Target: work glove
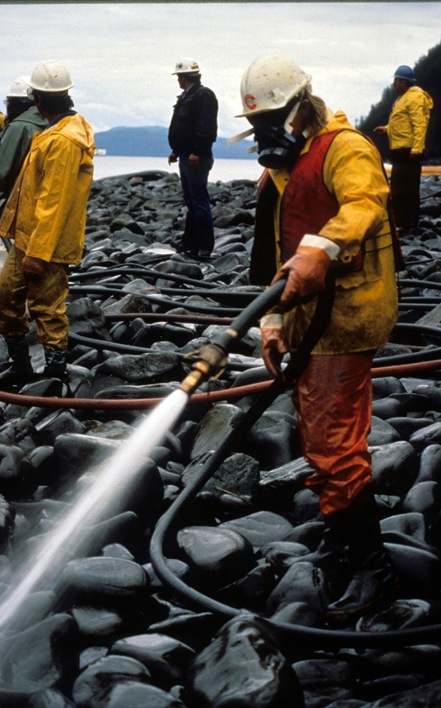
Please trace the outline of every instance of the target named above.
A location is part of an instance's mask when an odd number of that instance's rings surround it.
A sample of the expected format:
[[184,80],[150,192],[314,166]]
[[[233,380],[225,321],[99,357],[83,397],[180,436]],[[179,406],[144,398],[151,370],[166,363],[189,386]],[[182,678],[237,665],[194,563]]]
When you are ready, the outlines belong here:
[[21,266],[23,273],[28,279],[33,280],[38,280],[42,276],[46,263],[47,262],[39,258],[34,257],[25,255],[22,260]]
[[338,255],[340,248],[330,240],[322,237],[307,235],[302,239],[294,255],[284,263],[277,273],[272,282],[273,283],[281,279],[286,279],[286,285],[278,303],[282,308],[287,309],[298,304],[309,300],[325,289],[327,272],[333,260],[331,256],[322,244],[326,244],[332,254]]
[[283,314],[271,313],[262,317],[260,322],[261,342],[261,350],[264,363],[269,373],[276,379],[283,379],[283,374],[280,367],[284,354],[288,353],[289,347],[285,337],[283,326]]

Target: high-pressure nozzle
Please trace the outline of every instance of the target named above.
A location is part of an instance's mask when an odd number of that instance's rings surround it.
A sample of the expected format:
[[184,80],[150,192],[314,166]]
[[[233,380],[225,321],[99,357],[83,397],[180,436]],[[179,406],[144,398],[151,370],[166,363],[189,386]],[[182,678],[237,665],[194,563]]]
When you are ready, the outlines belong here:
[[191,371],[181,383],[179,387],[189,394],[190,394],[203,382],[211,378],[216,378],[222,374],[226,367],[227,363],[227,356],[225,350],[220,346],[213,343],[209,343],[197,350],[188,354],[186,357],[194,359]]
[[194,359],[191,371],[180,385],[181,389],[190,395],[203,381],[220,376],[227,366],[227,355],[233,346],[264,313],[270,307],[277,302],[287,282],[281,279],[272,285],[253,300],[234,320],[230,326],[216,337],[216,341],[202,346],[199,350],[189,353],[186,357]]

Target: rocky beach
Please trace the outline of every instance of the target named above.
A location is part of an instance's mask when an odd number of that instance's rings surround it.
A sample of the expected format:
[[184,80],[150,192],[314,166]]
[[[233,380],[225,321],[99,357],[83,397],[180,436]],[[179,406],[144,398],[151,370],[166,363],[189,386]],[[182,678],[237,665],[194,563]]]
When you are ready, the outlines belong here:
[[[425,174],[421,185],[422,214],[418,231],[401,238],[405,268],[400,274],[400,320],[388,344],[375,355],[373,374],[373,417],[369,442],[383,539],[401,582],[397,597],[349,625],[328,625],[324,613],[328,600],[323,572],[312,561],[324,527],[316,496],[302,484],[312,471],[302,457],[295,412],[288,389],[271,386],[260,355],[258,318],[233,345],[216,378],[206,380],[187,398],[179,386],[190,374],[202,348],[217,338],[263,291],[249,284],[248,269],[255,213],[256,183],[250,180],[209,183],[217,243],[209,261],[189,260],[176,251],[186,215],[177,174],[150,171],[94,181],[89,201],[84,258],[70,270],[68,376],[65,382],[40,376],[17,393],[0,392],[0,702],[2,708],[402,708],[439,708],[441,693],[441,176]],[[43,371],[43,353],[31,328],[29,342],[35,371]],[[7,349],[0,340],[0,367],[7,368]]]

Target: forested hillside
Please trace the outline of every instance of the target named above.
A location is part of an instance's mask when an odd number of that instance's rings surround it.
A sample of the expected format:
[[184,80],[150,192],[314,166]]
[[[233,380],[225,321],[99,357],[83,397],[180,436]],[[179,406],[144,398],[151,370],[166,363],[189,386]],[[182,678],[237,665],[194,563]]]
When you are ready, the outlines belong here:
[[[441,43],[430,50],[427,55],[419,59],[414,68],[417,84],[431,95],[434,102],[434,107],[432,111],[426,139],[425,163],[441,163]],[[384,159],[388,158],[388,141],[386,136],[377,136],[372,132],[375,126],[386,124],[392,106],[397,96],[392,86],[392,77],[391,85],[384,90],[381,98],[377,104],[373,105],[367,117],[362,117],[357,123],[357,127],[377,144]],[[391,67],[391,78],[393,73],[396,67]],[[397,66],[401,63],[398,58]]]

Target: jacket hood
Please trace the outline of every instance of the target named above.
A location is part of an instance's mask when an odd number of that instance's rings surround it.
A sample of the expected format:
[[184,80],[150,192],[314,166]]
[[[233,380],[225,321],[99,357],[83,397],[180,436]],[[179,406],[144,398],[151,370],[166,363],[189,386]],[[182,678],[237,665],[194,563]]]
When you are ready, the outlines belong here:
[[426,104],[427,108],[431,110],[432,109],[434,104],[432,99],[430,95],[424,90],[420,87],[416,86],[413,86],[408,89],[407,94],[411,95],[411,93],[419,93],[423,94],[426,100]]
[[14,119],[11,123],[16,123],[21,122],[28,123],[40,127],[42,130],[48,127],[48,121],[43,117],[35,106],[31,106],[25,111]]
[[355,131],[356,129],[348,120],[346,114],[341,110],[334,113],[328,109],[328,122],[325,128],[318,134],[333,132],[337,130],[346,129],[350,129]]
[[53,129],[63,133],[63,135],[71,140],[90,155],[90,157],[93,157],[95,149],[94,136],[94,131],[86,119],[80,113],[75,113],[74,115],[66,116],[65,118],[61,119],[59,123],[55,125]]
[[308,152],[312,142],[315,137],[340,130],[344,129],[358,132],[354,126],[349,122],[345,113],[341,110],[334,113],[327,107],[327,122],[326,126],[316,133],[308,138],[306,143],[301,152],[301,154]]

